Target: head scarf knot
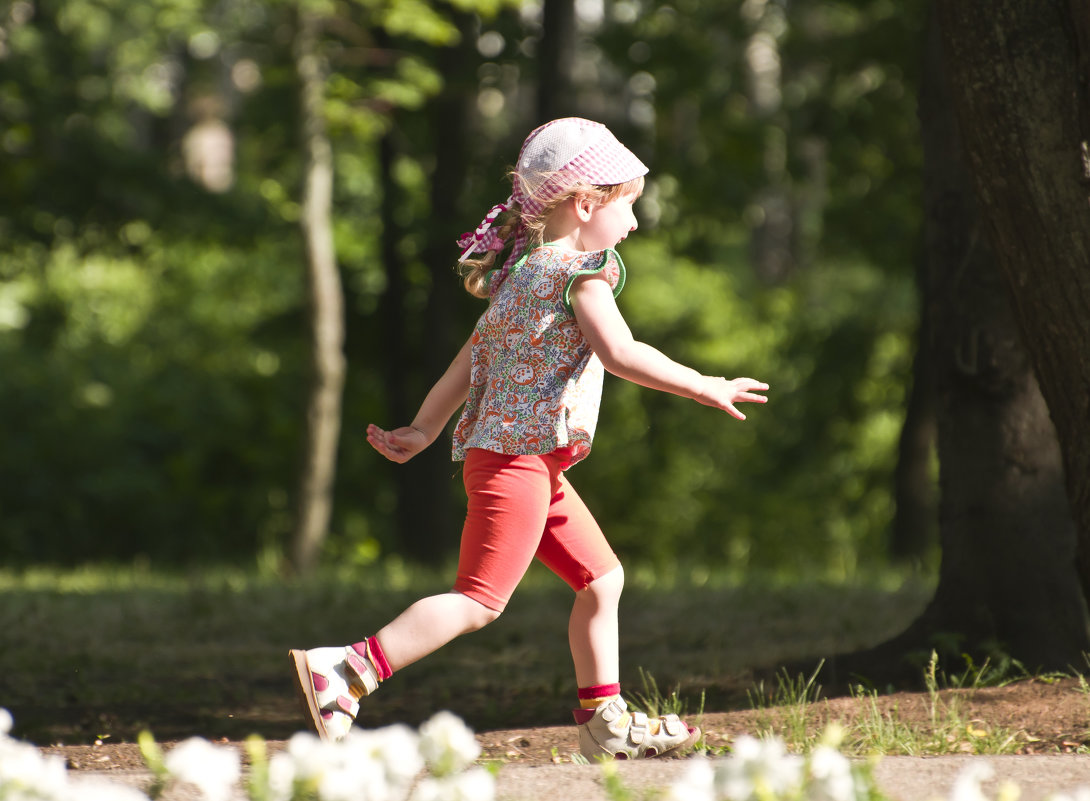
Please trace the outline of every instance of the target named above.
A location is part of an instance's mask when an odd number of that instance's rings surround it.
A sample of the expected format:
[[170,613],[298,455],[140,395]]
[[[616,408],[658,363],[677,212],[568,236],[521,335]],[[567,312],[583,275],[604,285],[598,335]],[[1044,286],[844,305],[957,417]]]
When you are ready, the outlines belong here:
[[494,221],[503,212],[516,208],[521,217],[516,226],[514,244],[500,272],[490,281],[493,292],[523,254],[529,239],[527,229],[520,219],[532,219],[542,212],[552,200],[580,185],[612,186],[625,183],[646,174],[649,169],[602,124],[586,119],[571,117],[551,121],[533,130],[523,143],[515,171],[513,192],[506,202],[493,206],[474,232],[459,239],[458,244],[464,251],[459,261],[463,262],[475,252],[502,249],[505,244],[491,228]]

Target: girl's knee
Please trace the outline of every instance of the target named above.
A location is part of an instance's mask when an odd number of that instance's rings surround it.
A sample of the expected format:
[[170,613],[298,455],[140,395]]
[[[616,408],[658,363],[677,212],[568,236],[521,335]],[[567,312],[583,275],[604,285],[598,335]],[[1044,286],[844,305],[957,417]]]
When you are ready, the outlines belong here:
[[474,631],[483,628],[500,617],[502,610],[496,610],[491,608],[468,596],[463,596],[467,602],[467,606],[465,620],[467,628]]
[[600,600],[619,600],[624,584],[624,572],[622,566],[618,566],[589,583],[586,589],[593,596]]
[[482,628],[498,619],[502,613],[501,611],[492,609],[481,605],[479,612],[478,624],[477,629]]

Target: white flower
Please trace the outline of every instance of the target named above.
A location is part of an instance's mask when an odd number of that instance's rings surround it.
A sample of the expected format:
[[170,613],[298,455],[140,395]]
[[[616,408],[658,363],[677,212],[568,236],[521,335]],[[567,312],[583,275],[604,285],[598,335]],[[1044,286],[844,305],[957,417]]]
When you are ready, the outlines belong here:
[[352,730],[344,740],[333,742],[322,741],[310,734],[300,733],[292,737],[286,751],[272,757],[269,766],[269,782],[271,801],[291,801],[293,792],[301,786],[307,787],[322,801],[401,801],[424,764],[418,750],[417,736],[407,727],[399,725],[373,731]]
[[200,737],[193,737],[183,742],[171,750],[165,758],[164,763],[169,774],[176,780],[196,786],[208,801],[229,801],[240,778],[240,757],[234,749],[215,746]]
[[856,795],[855,780],[849,760],[833,748],[826,746],[818,746],[811,754],[808,761],[808,773],[811,780],[808,786],[808,801],[855,801]]
[[1058,793],[1052,794],[1046,797],[1045,801],[1090,801],[1090,787],[1084,786],[1080,786],[1071,791],[1064,793]]
[[318,798],[322,801],[393,801],[401,795],[393,793],[380,763],[373,760],[354,761],[346,759],[338,764],[330,765],[318,782]]
[[274,755],[269,761],[268,769],[269,773],[269,801],[291,801],[293,795],[296,778],[295,762],[291,754],[287,752],[281,752]]
[[480,746],[473,733],[458,717],[447,711],[437,713],[420,727],[420,752],[432,772],[439,776],[459,772],[472,763],[480,753]]
[[64,801],[149,801],[148,796],[136,788],[115,781],[94,777],[80,777],[69,782]]
[[0,798],[21,798],[64,799],[67,786],[67,776],[65,762],[58,756],[45,756],[34,746],[4,737],[0,742]]
[[493,776],[482,768],[474,768],[461,773],[434,778],[426,778],[421,781],[412,795],[412,801],[493,801],[495,797],[495,784]]
[[323,801],[391,801],[404,795],[395,791],[388,778],[386,768],[376,751],[377,742],[380,738],[377,732],[353,732],[346,739],[335,744],[328,752],[325,771],[318,784],[318,796]]
[[714,786],[714,773],[711,761],[704,757],[697,756],[692,759],[682,777],[669,788],[665,801],[715,801]]
[[292,736],[288,743],[286,754],[294,769],[294,776],[301,780],[307,780],[319,777],[323,774],[332,757],[332,752],[336,745],[335,743],[325,743],[316,736],[308,733],[299,732]]
[[752,798],[780,797],[794,791],[801,785],[803,763],[801,758],[787,753],[783,741],[777,738],[760,740],[747,736],[741,736],[736,741],[730,756],[718,762],[715,772],[715,787],[720,796],[731,801],[747,801]]
[[8,736],[13,726],[13,718],[10,712],[4,708],[0,708],[0,737]]
[[375,730],[367,745],[372,756],[383,765],[386,773],[395,785],[406,785],[412,782],[424,767],[424,761],[421,756],[422,744],[420,739],[414,731],[407,726],[398,724]]
[[982,789],[981,784],[994,776],[994,770],[988,762],[968,762],[956,778],[949,797],[949,801],[988,801]]

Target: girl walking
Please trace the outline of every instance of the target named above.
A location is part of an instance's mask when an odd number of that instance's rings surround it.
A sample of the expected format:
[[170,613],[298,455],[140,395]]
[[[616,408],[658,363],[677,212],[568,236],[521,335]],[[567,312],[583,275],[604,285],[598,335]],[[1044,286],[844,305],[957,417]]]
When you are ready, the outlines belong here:
[[[370,424],[366,436],[373,447],[392,461],[403,463],[434,442],[456,411],[462,410],[454,432],[453,459],[462,461],[468,505],[453,590],[418,601],[373,635],[350,646],[290,651],[295,677],[312,728],[323,738],[338,739],[348,734],[361,700],[396,672],[462,634],[482,628],[500,615],[534,557],[540,560],[575,591],[568,633],[580,704],[574,713],[582,753],[587,757],[640,758],[680,752],[695,743],[701,732],[670,714],[655,719],[627,710],[619,685],[617,609],[624,579],[621,565],[592,516],[568,480],[566,470],[589,454],[597,419],[604,371],[723,410],[743,421],[737,402],[765,402],[766,384],[747,378],[727,379],[702,375],[634,338],[614,302],[625,282],[625,267],[614,247],[638,226],[632,208],[641,193],[647,168],[600,123],[569,117],[539,126],[524,141],[513,176],[513,192],[506,202],[493,207],[477,229],[459,242],[466,289],[489,302],[468,340],[427,395],[411,425],[388,431]],[[497,268],[498,255],[509,252]]]

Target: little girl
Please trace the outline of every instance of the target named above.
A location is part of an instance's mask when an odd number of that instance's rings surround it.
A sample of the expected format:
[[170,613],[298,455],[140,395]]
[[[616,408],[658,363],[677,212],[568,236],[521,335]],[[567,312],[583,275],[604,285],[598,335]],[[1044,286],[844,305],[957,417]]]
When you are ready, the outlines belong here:
[[[580,706],[574,713],[581,751],[586,757],[639,758],[679,752],[693,745],[701,732],[670,714],[650,721],[643,713],[628,711],[619,686],[617,610],[623,583],[623,568],[564,471],[588,455],[597,419],[604,370],[642,385],[687,397],[745,420],[736,402],[765,402],[766,384],[747,378],[727,379],[702,375],[634,338],[614,302],[625,281],[625,267],[614,247],[638,226],[632,208],[642,191],[647,168],[600,123],[567,117],[536,128],[524,142],[513,176],[513,192],[506,202],[493,207],[476,231],[459,240],[466,289],[490,302],[467,342],[426,397],[411,425],[389,431],[369,425],[367,439],[386,458],[403,464],[434,441],[459,407],[462,411],[454,432],[453,459],[464,461],[463,475],[468,501],[456,579],[451,592],[419,600],[373,636],[349,646],[290,651],[297,683],[312,728],[324,739],[345,737],[364,697],[394,673],[464,633],[479,629],[498,618],[535,556],[573,588],[576,597],[568,624]],[[494,269],[498,253],[511,248],[500,269]]]

